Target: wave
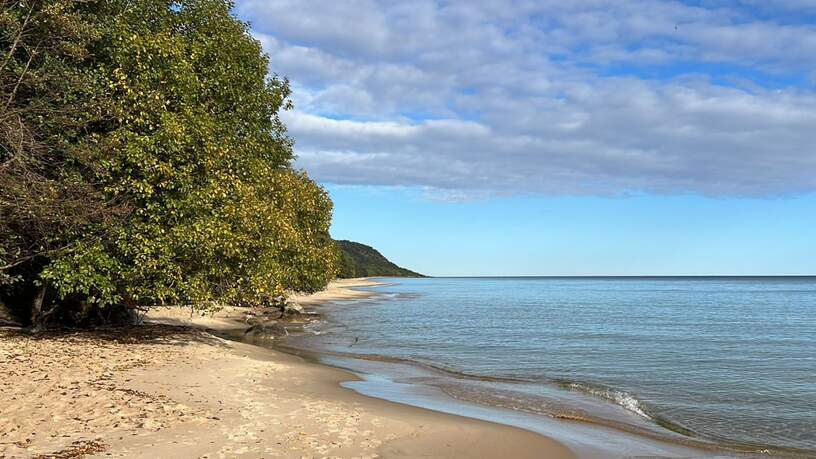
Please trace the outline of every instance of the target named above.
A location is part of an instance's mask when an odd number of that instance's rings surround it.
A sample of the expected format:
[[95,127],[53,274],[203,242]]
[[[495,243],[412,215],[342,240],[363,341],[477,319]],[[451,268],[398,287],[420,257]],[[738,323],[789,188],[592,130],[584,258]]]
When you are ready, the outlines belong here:
[[[663,424],[665,421],[650,414],[642,401],[629,392],[608,387],[604,385],[558,379],[542,378],[538,379],[508,376],[493,376],[481,374],[475,374],[452,368],[442,364],[406,358],[381,355],[324,349],[317,351],[324,354],[363,360],[407,364],[422,367],[428,370],[439,372],[457,378],[487,382],[492,382],[516,384],[520,383],[547,384],[554,384],[562,389],[579,392],[611,402],[648,420]],[[326,320],[315,324],[314,328],[304,329],[306,333],[313,335],[321,335],[326,331],[322,328],[328,325]],[[278,346],[293,350],[304,350],[298,346]]]
[[649,420],[654,420],[653,416],[649,414],[647,409],[642,402],[631,393],[596,384],[592,384],[579,382],[562,381],[558,381],[558,385],[565,389],[580,392],[610,401],[629,411],[639,415]]
[[[728,454],[719,457],[743,457],[748,458],[765,457],[769,454],[774,457],[795,459],[812,458],[812,451],[775,447],[761,444],[743,443],[724,438],[714,438],[668,419],[652,411],[647,404],[629,392],[598,384],[559,379],[477,375],[456,370],[437,363],[382,355],[357,353],[306,347],[279,342],[269,344],[276,349],[298,355],[307,359],[326,363],[323,356],[333,356],[337,358],[407,365],[462,380],[514,384],[548,384],[562,390],[573,391],[614,404],[646,420],[646,424],[633,423],[620,419],[610,418],[567,404],[560,404],[561,400],[544,397],[557,404],[544,407],[511,397],[504,397],[493,387],[488,394],[480,393],[474,399],[470,393],[472,388],[456,385],[465,391],[451,391],[451,386],[433,378],[417,377],[410,378],[411,384],[428,384],[437,387],[449,396],[464,401],[531,413],[555,418],[588,423],[608,427],[658,440],[671,442],[710,451],[721,451]],[[328,364],[357,373],[365,373],[369,371],[334,362]],[[649,425],[666,430],[654,430]]]

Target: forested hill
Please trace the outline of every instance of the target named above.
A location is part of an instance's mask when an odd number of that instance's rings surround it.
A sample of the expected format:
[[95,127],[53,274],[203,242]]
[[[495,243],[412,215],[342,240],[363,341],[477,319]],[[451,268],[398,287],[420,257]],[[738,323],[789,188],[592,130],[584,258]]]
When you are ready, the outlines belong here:
[[338,277],[343,278],[370,277],[376,276],[391,277],[426,277],[423,275],[398,266],[386,258],[374,248],[360,243],[344,240],[337,240],[336,243],[341,253],[341,257]]

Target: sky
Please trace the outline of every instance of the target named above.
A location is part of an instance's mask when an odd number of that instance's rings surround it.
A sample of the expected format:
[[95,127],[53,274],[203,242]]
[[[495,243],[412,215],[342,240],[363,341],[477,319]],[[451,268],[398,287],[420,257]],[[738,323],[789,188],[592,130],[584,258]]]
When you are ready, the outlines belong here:
[[332,236],[370,244],[398,264],[431,275],[633,275],[816,274],[816,151],[816,0],[579,0],[383,1],[237,0],[235,10],[270,56],[270,73],[286,76],[292,84],[294,109],[281,115],[296,143],[297,164],[328,190],[335,204]]

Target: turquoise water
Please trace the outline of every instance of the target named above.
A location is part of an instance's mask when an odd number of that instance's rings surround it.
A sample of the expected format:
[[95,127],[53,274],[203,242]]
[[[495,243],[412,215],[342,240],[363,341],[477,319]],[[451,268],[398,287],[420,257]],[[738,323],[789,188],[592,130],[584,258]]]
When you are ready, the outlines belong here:
[[816,278],[754,278],[474,278],[388,279],[395,284],[373,289],[382,294],[370,301],[329,307],[329,322],[310,341],[311,345],[337,352],[402,359],[445,370],[446,376],[435,382],[455,397],[527,411],[590,420],[755,451],[769,449],[771,453],[794,450],[806,456],[816,456]]

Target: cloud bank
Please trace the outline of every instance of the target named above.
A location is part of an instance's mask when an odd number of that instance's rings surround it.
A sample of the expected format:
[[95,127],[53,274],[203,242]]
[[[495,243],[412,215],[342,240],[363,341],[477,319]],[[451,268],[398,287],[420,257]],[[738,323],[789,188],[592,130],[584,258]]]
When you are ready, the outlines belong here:
[[816,85],[816,1],[703,0],[687,2],[653,0],[515,1],[373,1],[239,0],[237,8],[271,57],[270,70],[289,77],[294,84],[296,109],[285,115],[302,166],[323,183],[423,187],[443,195],[468,196],[523,194],[572,195],[616,195],[632,193],[697,194],[716,196],[774,196],[816,192]]

